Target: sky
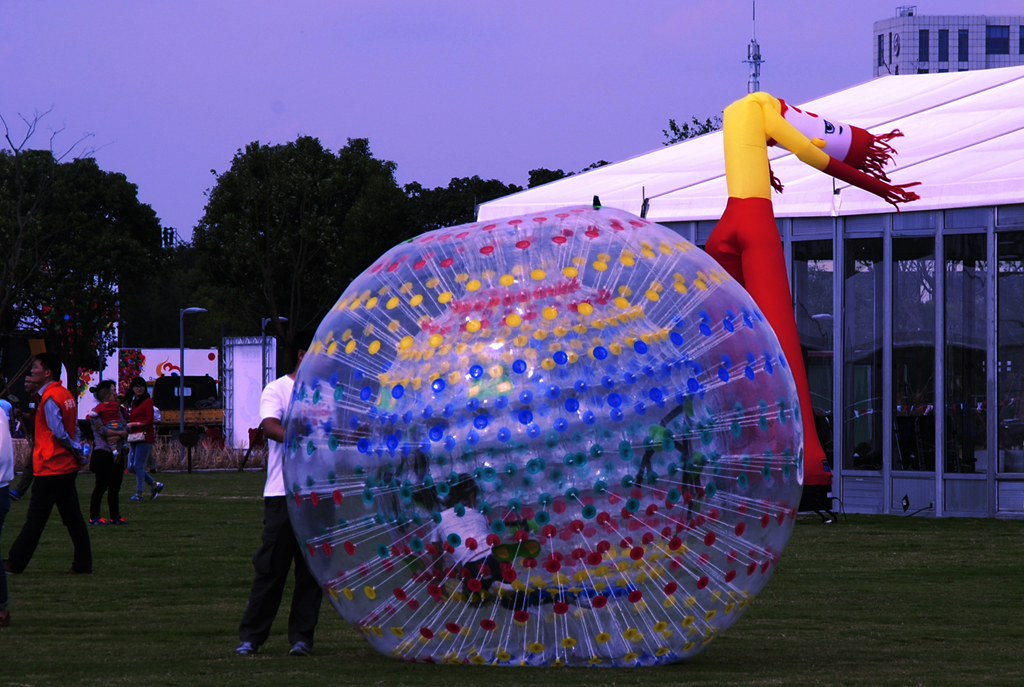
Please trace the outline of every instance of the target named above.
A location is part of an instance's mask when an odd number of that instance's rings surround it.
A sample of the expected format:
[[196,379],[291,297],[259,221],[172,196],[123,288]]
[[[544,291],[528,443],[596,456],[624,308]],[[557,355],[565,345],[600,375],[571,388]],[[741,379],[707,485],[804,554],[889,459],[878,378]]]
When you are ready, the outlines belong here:
[[[16,143],[25,137],[25,119],[46,113],[28,147],[52,147],[62,153],[87,135],[71,154],[91,151],[102,169],[125,174],[163,222],[187,240],[203,214],[208,192],[239,150],[252,142],[282,144],[308,134],[336,152],[350,138],[368,138],[374,156],[396,162],[398,182],[445,187],[452,178],[477,175],[525,186],[529,170],[540,167],[577,171],[598,160],[616,161],[661,147],[669,120],[707,119],[747,92],[746,50],[753,33],[750,0],[522,0],[499,2],[492,0],[117,0],[4,2],[0,3],[0,111]],[[756,35],[764,59],[760,88],[796,104],[870,80],[873,22],[894,16],[898,2],[874,0],[762,0],[757,2]],[[919,15],[1024,13],[1020,0],[931,1],[917,5]]]

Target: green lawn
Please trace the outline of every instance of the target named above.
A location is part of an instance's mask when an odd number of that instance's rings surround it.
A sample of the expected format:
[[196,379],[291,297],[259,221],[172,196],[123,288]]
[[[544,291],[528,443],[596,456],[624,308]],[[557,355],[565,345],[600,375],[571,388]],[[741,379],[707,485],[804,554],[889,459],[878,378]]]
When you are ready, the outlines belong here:
[[[8,685],[372,685],[552,685],[664,685],[1024,685],[1024,521],[851,516],[848,522],[825,526],[815,518],[801,520],[772,580],[738,623],[694,660],[661,668],[601,670],[406,665],[377,654],[325,602],[312,658],[288,658],[284,610],[270,640],[255,658],[236,658],[237,626],[251,582],[251,556],[260,542],[262,473],[162,474],[167,489],[157,502],[122,503],[131,526],[91,528],[96,574],[77,577],[64,575],[71,562],[71,544],[55,512],[38,551],[24,575],[10,577],[12,626],[0,631],[0,687]],[[27,503],[13,504],[2,538],[5,552],[21,528]],[[93,479],[85,473],[78,479],[84,507]]]

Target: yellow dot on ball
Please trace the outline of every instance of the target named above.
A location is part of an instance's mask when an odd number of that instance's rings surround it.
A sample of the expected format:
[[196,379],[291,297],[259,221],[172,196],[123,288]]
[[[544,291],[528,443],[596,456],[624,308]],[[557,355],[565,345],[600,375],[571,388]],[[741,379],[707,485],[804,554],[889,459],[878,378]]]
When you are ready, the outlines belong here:
[[515,327],[519,326],[522,322],[521,316],[516,313],[512,313],[507,315],[505,319],[507,325],[511,327]]
[[373,340],[368,347],[368,351],[371,355],[375,355],[379,351],[382,343],[378,340]]
[[549,358],[542,359],[541,367],[546,370],[551,370],[555,368],[555,363],[553,359]]
[[443,337],[439,334],[435,334],[430,337],[428,341],[431,347],[436,347],[440,346],[443,341]]
[[475,333],[475,332],[479,331],[481,327],[481,323],[477,320],[471,320],[466,323],[466,327],[467,331]]
[[547,307],[542,311],[542,315],[544,319],[551,320],[555,319],[558,315],[557,309],[553,307]]
[[452,300],[453,294],[447,291],[442,293],[438,297],[437,301],[443,304],[447,303]]
[[345,349],[346,353],[351,353],[355,350],[356,346],[356,341],[353,339],[348,342]]
[[414,341],[413,336],[405,336],[400,342],[399,346],[400,350],[406,350],[412,346]]
[[539,269],[535,269],[531,271],[531,278],[535,280],[543,280],[546,276],[544,270]]
[[589,315],[593,313],[593,306],[589,303],[585,302],[578,305],[578,312],[583,315]]
[[562,271],[563,275],[569,278],[573,278],[578,276],[578,272],[577,268],[569,266],[570,267],[565,267]]
[[474,279],[468,282],[466,286],[467,291],[473,292],[479,290],[482,284],[479,281]]
[[338,346],[338,342],[334,340],[328,347],[327,354],[332,356],[336,353]]
[[399,305],[400,301],[398,297],[393,297],[388,300],[386,305],[387,309],[391,310],[395,308]]
[[655,302],[659,300],[659,295],[655,290],[651,289],[646,292],[646,296],[649,301]]
[[620,296],[615,298],[613,302],[614,302],[615,306],[621,309],[625,309],[629,307],[629,303],[626,298]]
[[373,297],[368,300],[366,304],[366,309],[370,309],[374,308],[377,304],[378,303],[378,299],[377,297]]
[[606,262],[602,261],[595,261],[592,266],[597,270],[602,272],[607,270],[608,266]]
[[418,306],[422,303],[423,299],[422,294],[415,294],[410,300],[410,305],[416,307],[414,306]]
[[505,287],[512,286],[515,282],[515,278],[510,274],[506,274],[499,277],[499,283],[503,286],[507,286]]

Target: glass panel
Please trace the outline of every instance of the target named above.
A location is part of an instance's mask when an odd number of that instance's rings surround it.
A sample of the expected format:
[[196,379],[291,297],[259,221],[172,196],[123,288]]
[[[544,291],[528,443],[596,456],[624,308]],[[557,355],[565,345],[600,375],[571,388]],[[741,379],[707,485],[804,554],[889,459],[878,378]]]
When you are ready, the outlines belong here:
[[848,239],[845,244],[843,329],[844,345],[842,437],[843,469],[870,470],[882,470],[882,405],[883,279],[883,240],[879,238]]
[[893,382],[894,424],[892,454],[892,470],[933,471],[935,466],[935,438],[934,405],[935,376],[935,272],[934,238],[893,238]]
[[945,331],[944,352],[946,409],[944,471],[949,472],[987,472],[986,413],[987,386],[986,381],[986,339],[987,317],[986,288],[987,263],[986,238],[984,234],[945,236]]
[[1024,305],[1024,232],[997,233],[998,270],[997,275],[997,362],[997,388],[999,415],[998,432],[999,470],[1003,472],[1024,473]]
[[919,62],[929,62],[929,29],[919,29]]
[[793,280],[798,332],[809,385],[817,433],[830,465],[834,466],[833,361],[834,357],[833,336],[833,280],[832,239],[795,242],[793,246]]

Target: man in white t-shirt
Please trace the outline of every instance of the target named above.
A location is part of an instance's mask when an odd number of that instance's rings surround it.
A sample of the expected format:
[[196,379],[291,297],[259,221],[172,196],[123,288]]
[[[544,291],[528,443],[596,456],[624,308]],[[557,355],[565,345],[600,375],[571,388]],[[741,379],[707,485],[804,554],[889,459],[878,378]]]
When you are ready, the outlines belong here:
[[[253,558],[255,572],[249,600],[239,627],[240,644],[235,652],[240,655],[254,655],[267,639],[279,608],[288,575],[294,560],[295,582],[288,622],[289,656],[307,656],[311,651],[323,593],[317,581],[308,568],[289,519],[282,468],[284,453],[284,431],[282,422],[291,399],[295,376],[294,371],[271,382],[263,391],[260,402],[261,427],[268,442],[268,466],[264,495],[265,503],[262,545]],[[297,351],[296,370],[305,354],[305,348]]]

